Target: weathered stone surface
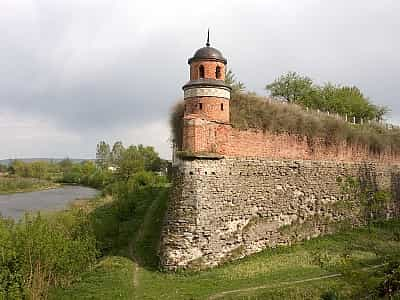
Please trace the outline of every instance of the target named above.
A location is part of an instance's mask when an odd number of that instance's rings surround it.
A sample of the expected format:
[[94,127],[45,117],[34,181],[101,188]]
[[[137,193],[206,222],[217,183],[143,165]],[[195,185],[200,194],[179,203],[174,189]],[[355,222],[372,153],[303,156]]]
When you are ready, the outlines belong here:
[[[261,250],[267,247],[286,244],[331,232],[336,229],[331,225],[339,221],[348,220],[354,225],[360,224],[360,214],[362,209],[359,203],[347,202],[349,208],[345,211],[334,205],[340,201],[348,201],[337,181],[338,177],[352,176],[359,177],[361,173],[367,171],[375,176],[378,185],[385,190],[398,186],[399,167],[393,165],[314,161],[273,160],[249,158],[227,158],[218,160],[195,159],[183,161],[176,167],[173,187],[164,226],[160,249],[161,263],[164,268],[173,270],[182,267],[209,267],[217,265],[227,260],[238,258]],[[387,206],[387,217],[400,213],[396,200]]]
[[[185,91],[185,101],[181,144],[177,145],[183,160],[176,167],[174,181],[160,246],[161,263],[164,268],[173,270],[182,267],[208,267],[271,247],[332,232],[335,228],[334,224],[346,222],[352,225],[361,224],[365,206],[345,196],[336,178],[348,176],[357,177],[366,172],[383,189],[400,190],[399,168],[390,164],[400,164],[400,156],[389,147],[382,152],[373,152],[367,145],[344,142],[331,143],[322,138],[310,138],[287,133],[276,133],[258,129],[241,130],[230,125],[230,100],[229,89],[224,83],[226,61],[207,57],[190,58],[190,82],[183,87]],[[395,190],[394,201],[383,208],[388,217],[399,214],[398,203],[399,193]],[[364,165],[363,161],[375,161]]]

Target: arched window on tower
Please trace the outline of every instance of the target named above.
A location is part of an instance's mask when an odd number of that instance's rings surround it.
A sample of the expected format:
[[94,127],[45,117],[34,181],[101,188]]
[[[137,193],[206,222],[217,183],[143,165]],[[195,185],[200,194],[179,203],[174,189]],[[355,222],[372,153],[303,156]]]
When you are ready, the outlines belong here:
[[221,68],[222,67],[218,66],[217,65],[215,75],[217,79],[220,79],[221,77]]
[[199,67],[199,78],[203,79],[205,76],[205,72],[204,67],[205,66],[201,65]]

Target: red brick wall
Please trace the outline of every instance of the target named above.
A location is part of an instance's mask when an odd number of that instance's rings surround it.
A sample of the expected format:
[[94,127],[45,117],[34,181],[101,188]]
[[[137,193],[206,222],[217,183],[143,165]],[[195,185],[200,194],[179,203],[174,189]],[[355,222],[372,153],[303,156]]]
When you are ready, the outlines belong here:
[[388,152],[380,154],[371,154],[365,146],[361,145],[348,145],[344,142],[338,144],[327,146],[320,140],[309,144],[306,137],[302,137],[285,134],[274,134],[267,132],[252,130],[240,130],[233,128],[229,125],[187,118],[185,121],[184,140],[183,149],[193,152],[208,152],[221,154],[227,157],[253,157],[281,159],[318,160],[345,161],[349,162],[360,161],[400,162],[400,157]]
[[[185,116],[195,114],[200,118],[208,120],[215,120],[220,122],[224,122],[228,123],[230,115],[229,114],[229,100],[224,98],[214,97],[198,97],[194,98],[189,98],[185,100]],[[202,105],[202,109],[200,109],[200,102]],[[221,103],[223,106],[223,111],[221,108]]]
[[217,133],[219,128],[225,128],[224,126],[220,126],[216,123],[210,123],[204,120],[196,118],[192,118],[189,116],[184,120],[183,145],[183,149],[192,152],[217,152]]
[[203,65],[205,70],[205,79],[217,79],[216,76],[216,67],[219,66],[221,71],[221,76],[218,80],[224,80],[225,78],[225,66],[223,63],[214,61],[195,61],[197,62],[193,62],[190,66],[190,80],[197,80],[200,78],[199,75],[199,69],[200,65]]

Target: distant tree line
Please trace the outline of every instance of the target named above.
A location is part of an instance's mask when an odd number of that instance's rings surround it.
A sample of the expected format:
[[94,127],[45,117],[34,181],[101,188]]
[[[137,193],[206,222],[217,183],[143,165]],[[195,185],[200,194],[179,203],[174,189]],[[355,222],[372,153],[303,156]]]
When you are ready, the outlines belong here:
[[126,149],[120,141],[115,142],[112,148],[106,142],[102,141],[97,144],[96,159],[96,164],[99,169],[110,169],[114,171],[119,178],[127,178],[132,174],[141,171],[161,172],[167,167],[168,162],[160,158],[159,155],[152,146],[132,145],[127,148]]
[[8,166],[3,164],[0,164],[0,173],[6,173],[8,170]]
[[21,160],[13,160],[9,166],[2,166],[0,171],[6,172],[11,176],[16,176],[26,178],[36,178],[40,180],[45,180],[54,181],[71,184],[78,184],[85,185],[97,188],[103,188],[117,180],[127,180],[135,174],[142,171],[155,172],[165,172],[168,162],[160,158],[158,154],[153,147],[140,145],[132,145],[126,148],[123,145],[121,141],[116,141],[112,147],[103,140],[97,144],[95,160],[86,160],[76,163],[67,158],[59,162],[43,161],[25,162]]
[[27,178],[36,178],[40,180],[53,180],[59,176],[61,171],[59,165],[54,162],[43,161],[25,162],[21,160],[13,160],[9,166],[2,169],[7,172],[11,175]]
[[80,164],[72,164],[71,161],[65,160],[60,163],[63,175],[62,181],[68,183],[73,183],[82,184],[99,188],[104,188],[117,181],[127,181],[130,177],[139,172],[165,172],[168,162],[160,158],[158,153],[151,146],[133,145],[125,148],[121,141],[115,142],[112,147],[104,141],[100,141],[97,145],[96,150],[96,157],[95,161],[86,161]]

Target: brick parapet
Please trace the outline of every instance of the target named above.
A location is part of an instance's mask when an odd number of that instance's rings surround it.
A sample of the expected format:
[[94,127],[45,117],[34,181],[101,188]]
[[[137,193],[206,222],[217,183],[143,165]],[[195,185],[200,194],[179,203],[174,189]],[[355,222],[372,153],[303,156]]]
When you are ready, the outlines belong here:
[[223,124],[206,120],[199,122],[184,123],[191,127],[192,136],[190,136],[191,142],[185,143],[186,138],[184,133],[184,142],[183,150],[195,153],[198,152],[212,152],[229,157],[253,157],[279,159],[323,160],[342,161],[373,161],[389,163],[400,162],[400,156],[388,151],[380,153],[371,153],[366,145],[349,144],[343,141],[327,145],[324,140],[316,138],[311,141],[306,137],[284,133],[278,134],[255,129],[245,130],[234,128],[229,124]]

